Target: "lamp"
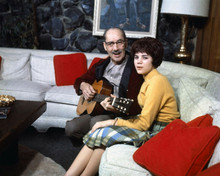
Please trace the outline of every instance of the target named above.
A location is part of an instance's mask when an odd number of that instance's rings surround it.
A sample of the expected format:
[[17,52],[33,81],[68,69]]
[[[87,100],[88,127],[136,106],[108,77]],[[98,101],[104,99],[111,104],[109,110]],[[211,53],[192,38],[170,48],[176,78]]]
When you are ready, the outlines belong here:
[[209,6],[210,0],[163,0],[161,9],[161,13],[172,14],[181,15],[182,26],[181,31],[181,45],[179,51],[175,53],[175,57],[179,60],[180,63],[189,63],[191,59],[191,53],[187,51],[186,44],[187,40],[188,24],[188,17],[191,16],[204,17],[208,17],[209,10]]

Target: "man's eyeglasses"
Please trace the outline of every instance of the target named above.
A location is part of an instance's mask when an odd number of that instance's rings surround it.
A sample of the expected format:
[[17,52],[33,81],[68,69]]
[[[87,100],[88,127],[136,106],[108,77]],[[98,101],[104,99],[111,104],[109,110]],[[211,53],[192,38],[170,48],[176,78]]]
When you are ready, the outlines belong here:
[[119,39],[121,40],[119,40],[115,42],[111,41],[109,42],[105,42],[105,44],[109,47],[113,47],[115,43],[118,47],[120,47],[124,46],[125,42],[126,41]]

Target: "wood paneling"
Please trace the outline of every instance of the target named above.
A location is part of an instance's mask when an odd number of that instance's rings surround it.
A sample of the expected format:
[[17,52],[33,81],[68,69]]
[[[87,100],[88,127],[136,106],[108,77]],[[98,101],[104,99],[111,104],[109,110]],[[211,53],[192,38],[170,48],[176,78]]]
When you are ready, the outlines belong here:
[[195,59],[192,65],[194,65],[211,70],[215,71],[220,73],[220,1],[218,0],[211,0],[209,18],[207,23],[203,28],[198,30],[197,42],[196,47]]

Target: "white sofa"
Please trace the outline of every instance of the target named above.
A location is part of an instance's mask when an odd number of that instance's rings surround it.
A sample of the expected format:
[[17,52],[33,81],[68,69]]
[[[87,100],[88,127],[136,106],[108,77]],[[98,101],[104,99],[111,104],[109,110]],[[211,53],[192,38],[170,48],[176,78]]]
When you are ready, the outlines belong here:
[[[0,47],[0,55],[2,59],[0,77],[0,94],[12,95],[18,100],[22,100],[41,101],[46,100],[47,108],[45,113],[32,124],[37,130],[41,132],[45,132],[48,128],[53,127],[65,128],[66,121],[78,116],[76,113],[76,108],[78,103],[79,97],[75,92],[73,85],[63,86],[56,86],[54,66],[53,59],[55,55],[71,54],[75,52],[56,51],[42,50],[27,49],[9,48]],[[89,66],[94,57],[105,57],[107,54],[85,53],[87,60],[87,65]]]
[[[67,54],[74,53],[74,52],[39,50],[8,48],[0,48],[0,55],[2,59],[0,77],[0,94],[5,94],[15,96],[17,100],[26,100],[41,101],[45,100],[47,103],[47,110],[33,125],[38,131],[45,131],[50,127],[57,127],[64,128],[66,121],[76,116],[76,109],[79,98],[76,94],[72,85],[66,86],[56,86],[53,59],[54,55]],[[162,65],[157,69],[168,78],[174,89],[178,101],[178,105],[181,115],[181,119],[186,122],[187,122],[199,116],[208,113],[214,118],[213,124],[220,127],[220,74],[204,69],[192,66],[163,61]],[[102,158],[99,170],[99,175],[103,176],[126,175],[152,175],[147,170],[135,163],[132,157],[133,153],[138,149],[136,147],[122,144],[118,144],[106,149]],[[220,143],[218,143],[209,165],[210,166],[216,163],[220,162]],[[94,57],[105,57],[105,54],[91,53],[85,53],[87,60],[87,66],[89,66]]]

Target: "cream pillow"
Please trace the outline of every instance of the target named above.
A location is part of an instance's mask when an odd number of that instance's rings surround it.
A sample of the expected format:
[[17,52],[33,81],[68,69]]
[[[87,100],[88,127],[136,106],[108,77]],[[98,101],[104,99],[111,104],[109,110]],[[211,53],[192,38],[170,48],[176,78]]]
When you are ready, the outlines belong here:
[[[170,72],[170,71],[164,68],[160,68],[159,66],[158,71],[161,73],[165,76],[166,76],[169,81],[171,85],[174,89],[175,91],[179,86],[180,79],[184,76],[180,73],[174,72]],[[190,79],[198,85],[204,88],[206,88],[207,84],[208,84],[208,80],[204,78],[193,76],[186,75],[183,77],[186,77]]]
[[31,62],[30,60],[31,67],[32,81],[51,85],[55,85],[55,75],[53,61],[53,55],[49,56],[43,57],[32,55],[31,56]]
[[[208,167],[209,167],[220,162],[220,139],[216,146],[213,154],[210,160]],[[213,125],[220,127],[220,111],[216,111],[214,116],[213,117]]]
[[26,54],[14,53],[13,54],[9,53],[0,52],[0,56],[2,57],[0,73],[0,79],[7,80],[30,80],[31,76],[30,69],[30,61],[29,63],[30,54]]
[[[167,75],[167,77],[170,83],[174,89],[178,89],[181,77],[176,77],[171,75]],[[206,88],[208,81],[207,79],[196,77],[191,77],[193,78],[188,77],[187,78],[191,79],[194,83],[204,88]]]
[[179,86],[177,92],[177,97],[179,109],[181,115],[181,119],[186,122],[190,121],[195,118],[199,116],[207,114],[207,113],[211,115],[212,117],[215,116],[216,112],[220,111],[220,102],[210,95],[210,93],[203,88],[194,83],[194,81],[188,78],[185,78],[185,77],[180,79]]

